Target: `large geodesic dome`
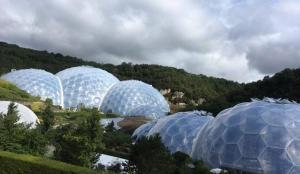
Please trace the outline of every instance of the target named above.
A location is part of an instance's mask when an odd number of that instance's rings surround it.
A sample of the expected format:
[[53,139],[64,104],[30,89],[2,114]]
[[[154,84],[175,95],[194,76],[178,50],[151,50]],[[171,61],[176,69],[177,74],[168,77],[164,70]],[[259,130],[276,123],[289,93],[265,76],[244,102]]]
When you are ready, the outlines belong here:
[[[32,128],[33,126],[34,128],[39,121],[38,118],[34,112],[32,110],[25,106],[19,103],[15,103],[17,107],[18,113],[20,117],[19,123],[22,123],[31,124]],[[9,101],[0,101],[0,113],[5,114],[7,114],[9,104],[12,103]]]
[[207,124],[197,138],[193,148],[192,156],[197,159],[201,159],[211,167],[220,167],[232,169],[236,171],[270,174],[293,174],[300,173],[300,105],[294,103],[269,99],[263,101],[255,100],[251,102],[242,103],[223,111],[217,116],[215,120]]
[[43,70],[35,69],[25,69],[21,70],[17,70],[3,75],[1,78],[14,84],[21,89],[25,91],[34,96],[39,96],[42,100],[46,100],[47,98],[51,99],[54,105],[58,105],[63,106],[63,98],[62,87],[60,81],[57,76]]
[[211,120],[213,120],[212,116],[203,111],[194,111],[190,112],[181,112],[159,119],[156,123],[151,129],[146,136],[153,136],[151,135],[159,134],[163,143],[170,151],[172,153],[179,151],[190,155],[192,150],[192,146],[195,138],[198,133],[205,125],[207,123]]
[[99,108],[105,95],[111,87],[120,81],[113,75],[101,69],[87,66],[80,66],[66,69],[55,74],[60,78],[63,87],[64,99],[64,106],[67,108],[75,108],[82,104],[87,107],[94,107]]
[[116,84],[109,90],[104,99],[101,106],[101,111],[105,112],[109,112],[126,116],[131,116],[130,114],[135,111],[139,108],[143,106],[148,106],[155,107],[157,112],[166,113],[170,111],[169,106],[167,102],[163,96],[154,88],[152,86],[137,80],[128,80],[126,81],[122,81]]

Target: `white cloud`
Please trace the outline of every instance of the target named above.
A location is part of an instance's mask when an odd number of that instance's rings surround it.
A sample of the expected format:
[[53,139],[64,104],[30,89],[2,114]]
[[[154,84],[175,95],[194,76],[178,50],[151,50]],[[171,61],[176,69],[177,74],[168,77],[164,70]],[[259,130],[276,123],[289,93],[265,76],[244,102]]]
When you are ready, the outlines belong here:
[[264,1],[258,0],[150,0],[141,1],[135,0],[124,1],[112,0],[108,1],[100,0],[81,1],[77,0],[26,0],[22,1],[12,0],[0,0],[0,15],[0,40],[19,44],[23,46],[62,53],[81,57],[85,59],[100,62],[108,62],[117,64],[126,61],[136,63],[153,63],[183,68],[190,72],[203,74],[241,81],[249,81],[258,79],[267,74],[271,74],[288,67],[296,67],[300,66],[299,45],[299,15],[300,3],[295,0],[278,1],[268,0]]

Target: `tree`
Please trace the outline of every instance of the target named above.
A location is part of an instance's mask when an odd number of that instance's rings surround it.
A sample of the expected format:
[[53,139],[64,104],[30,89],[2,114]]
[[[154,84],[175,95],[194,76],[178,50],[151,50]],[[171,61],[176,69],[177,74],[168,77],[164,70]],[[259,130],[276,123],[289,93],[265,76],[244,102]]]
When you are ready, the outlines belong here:
[[43,133],[47,132],[48,130],[52,128],[55,122],[55,117],[53,112],[51,108],[52,102],[47,99],[45,103],[46,103],[46,106],[42,113],[42,118],[43,122],[41,124],[41,129]]
[[125,168],[128,173],[145,174],[188,174],[186,173],[193,174],[210,174],[209,168],[202,163],[204,162],[199,161],[195,161],[185,154],[181,152],[177,152],[173,154],[171,154],[161,141],[160,137],[157,135],[149,137],[142,137],[132,146],[128,164]]
[[55,143],[56,149],[54,153],[56,159],[66,162],[91,168],[98,158],[98,152],[103,148],[102,137],[103,132],[102,128],[99,123],[100,123],[100,115],[96,108],[91,110],[85,109],[85,111],[89,113],[86,118],[82,120],[78,123],[73,123],[64,125],[57,129],[57,134],[55,139]]
[[31,125],[29,125],[22,123],[18,123],[18,122],[20,118],[18,114],[17,107],[18,106],[14,103],[10,103],[8,107],[8,112],[5,114],[1,113],[0,116],[0,149],[3,150],[10,151],[18,153],[26,153],[38,155],[42,155],[45,151],[46,140],[45,139],[42,135],[38,129],[31,129]]
[[136,166],[136,173],[139,174],[173,174],[175,171],[175,167],[173,159],[167,148],[161,143],[161,139],[157,134],[156,136],[152,136],[148,138],[144,137],[140,138],[132,147],[130,156],[129,157],[129,162],[128,166]]

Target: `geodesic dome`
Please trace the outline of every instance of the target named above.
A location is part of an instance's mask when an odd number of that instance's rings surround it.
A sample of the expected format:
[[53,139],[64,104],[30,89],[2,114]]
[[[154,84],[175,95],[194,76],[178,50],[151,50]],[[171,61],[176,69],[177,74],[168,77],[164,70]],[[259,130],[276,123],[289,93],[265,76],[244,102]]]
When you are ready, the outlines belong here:
[[152,106],[146,105],[145,106],[141,106],[134,109],[130,111],[128,115],[131,116],[144,116],[151,119],[157,119],[166,115],[166,113],[156,106]]
[[251,102],[243,103],[237,105],[231,108],[225,110],[218,114],[218,116],[204,127],[201,133],[199,133],[194,144],[192,155],[195,159],[201,159],[211,167],[223,167],[240,171],[256,173],[273,174],[293,174],[300,173],[300,105],[290,102],[268,99],[263,101],[255,100]]
[[132,135],[132,137],[133,139],[137,140],[142,137],[145,136],[145,137],[147,136],[149,132],[156,123],[155,121],[153,122],[146,123],[140,126],[136,129]]
[[192,150],[192,146],[195,138],[198,133],[205,125],[207,123],[211,120],[213,120],[212,116],[203,111],[194,111],[190,112],[181,112],[159,119],[156,123],[151,129],[146,136],[153,136],[151,135],[159,134],[163,143],[170,151],[172,153],[179,151],[190,155]]
[[[140,107],[144,106],[148,106],[155,107],[158,112],[166,113],[170,111],[169,106],[167,102],[163,96],[154,88],[152,86],[137,80],[128,80],[126,81],[122,81],[116,84],[109,90],[104,99],[101,106],[101,111],[113,113],[122,115],[126,116],[130,116],[130,114]],[[143,116],[148,113],[143,113],[139,116]]]
[[113,85],[119,81],[115,76],[101,69],[87,66],[81,66],[69,68],[59,72],[56,74],[60,79],[62,84],[64,97],[64,106],[67,108],[76,108],[82,104],[87,107],[94,107],[99,108],[106,93]]
[[[25,106],[21,104],[17,103],[15,103],[17,107],[17,109],[19,113],[20,118],[19,123],[33,124],[30,126],[34,127],[37,125],[35,124],[39,122],[38,118],[34,112],[32,110]],[[9,101],[0,101],[0,113],[5,114],[7,113],[9,104],[12,103]]]
[[42,100],[46,100],[47,98],[51,99],[54,105],[58,105],[63,106],[63,97],[61,84],[59,79],[54,75],[50,73],[43,70],[35,69],[25,69],[21,70],[17,70],[3,75],[1,78],[14,84],[19,88],[27,92],[33,96],[37,96],[41,97]]

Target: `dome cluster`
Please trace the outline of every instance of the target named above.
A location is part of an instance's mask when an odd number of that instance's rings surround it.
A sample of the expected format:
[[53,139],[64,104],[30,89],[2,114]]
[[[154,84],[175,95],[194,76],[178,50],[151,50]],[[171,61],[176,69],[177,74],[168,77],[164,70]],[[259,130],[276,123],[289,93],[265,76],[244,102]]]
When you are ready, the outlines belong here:
[[296,174],[300,173],[300,105],[286,100],[275,100],[268,98],[262,100],[254,100],[251,102],[242,103],[221,112],[214,118],[201,116],[196,112],[192,112],[178,113],[141,126],[134,132],[133,137],[138,138],[145,136],[149,136],[157,133],[161,136],[162,141],[171,152],[181,151],[189,155],[194,159],[201,160],[212,168],[225,168],[238,173],[242,172],[260,174]]
[[75,109],[83,105],[90,108],[95,107],[105,112],[109,112],[126,116],[146,116],[152,119],[155,119],[165,115],[170,111],[168,103],[158,91],[150,85],[136,80],[119,81],[115,76],[101,69],[87,66],[81,66],[77,67],[69,68],[57,73],[56,75],[50,73],[43,70],[35,69],[28,69],[13,71],[2,76],[1,78],[14,84],[21,89],[26,91],[34,96],[39,96],[43,100],[48,98],[52,100],[54,105],[58,105],[64,108]]
[[181,112],[159,119],[154,122],[152,122],[145,124],[140,127],[134,132],[133,137],[137,139],[143,136],[148,136],[146,137],[152,136],[156,134],[159,134],[164,145],[173,153],[179,151],[190,155],[192,148],[193,143],[196,136],[201,129],[211,120],[214,118],[207,113],[202,111],[193,111],[191,112]]

